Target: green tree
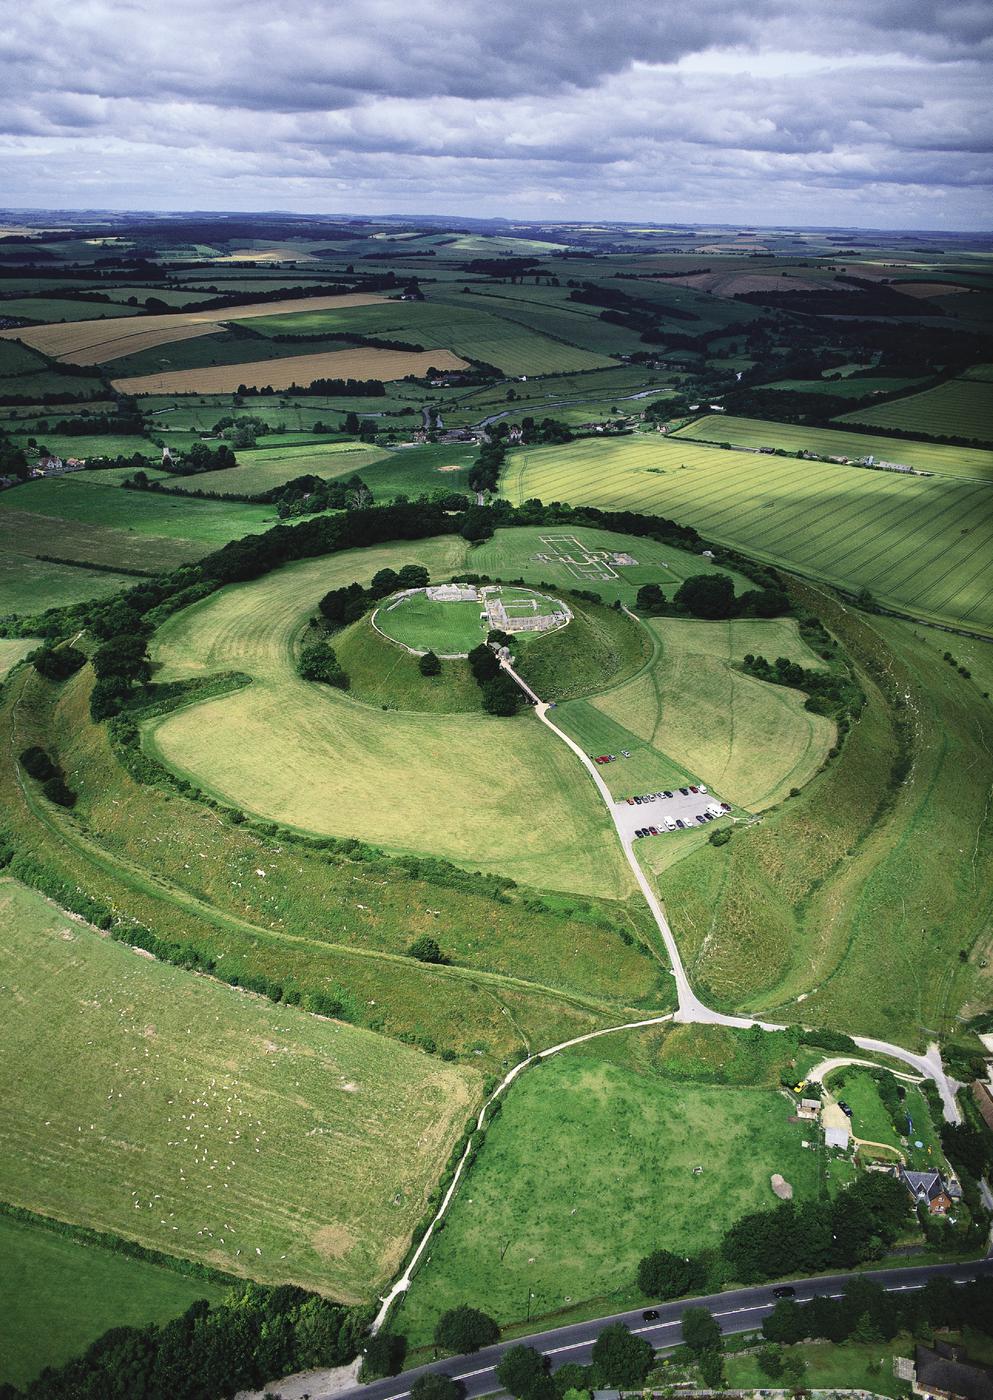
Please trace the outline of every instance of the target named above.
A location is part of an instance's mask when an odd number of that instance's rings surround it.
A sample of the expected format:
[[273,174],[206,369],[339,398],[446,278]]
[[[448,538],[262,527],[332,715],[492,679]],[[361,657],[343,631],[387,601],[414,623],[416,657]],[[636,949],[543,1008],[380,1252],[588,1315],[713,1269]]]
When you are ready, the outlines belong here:
[[763,1373],[773,1379],[781,1375],[783,1370],[783,1352],[781,1346],[774,1344],[761,1348],[757,1354],[757,1363]]
[[447,961],[439,945],[435,939],[429,936],[421,936],[408,947],[408,955],[424,963],[431,964],[442,964]]
[[500,674],[500,665],[492,649],[485,643],[480,643],[468,653],[468,661],[474,677],[478,684],[482,685]]
[[436,654],[432,651],[428,651],[418,659],[418,665],[421,676],[432,677],[439,675],[442,669],[440,660]]
[[504,1354],[496,1368],[497,1375],[503,1387],[514,1397],[530,1397],[547,1374],[547,1359],[533,1348],[521,1345],[511,1348]]
[[654,1358],[653,1348],[646,1340],[633,1334],[624,1323],[615,1323],[601,1330],[593,1346],[591,1359],[594,1366],[610,1386],[632,1387],[641,1385],[650,1368]]
[[95,674],[100,679],[115,678],[129,684],[147,682],[151,675],[151,667],[147,652],[146,636],[133,634],[111,635],[94,653],[92,662]]
[[49,801],[68,808],[73,806],[76,801],[76,794],[67,786],[61,773],[57,772],[45,781],[42,788],[43,793]]
[[517,713],[521,704],[521,693],[515,682],[507,675],[501,674],[485,682],[482,688],[482,700],[483,708],[486,712],[496,716],[509,717]]
[[675,594],[675,602],[697,617],[713,620],[728,618],[734,614],[735,609],[734,586],[732,580],[726,575],[714,573],[694,576],[686,579]]
[[32,746],[22,751],[19,756],[20,763],[31,776],[39,781],[46,781],[56,772],[56,768],[46,752],[38,746]]
[[349,678],[341,666],[334,650],[324,642],[316,642],[305,646],[301,652],[298,669],[303,679],[322,683],[348,690],[350,682]]
[[363,1382],[398,1374],[402,1368],[407,1348],[407,1338],[402,1335],[381,1332],[369,1338],[364,1347],[360,1378]]
[[687,1292],[691,1286],[692,1276],[689,1260],[668,1250],[660,1249],[641,1259],[638,1268],[637,1279],[640,1290],[648,1297],[662,1299],[675,1298]]
[[450,1376],[436,1372],[431,1372],[417,1378],[411,1386],[411,1400],[461,1400],[465,1388]]
[[43,676],[57,682],[62,681],[74,674],[84,665],[87,659],[85,653],[71,646],[64,646],[56,648],[43,647],[31,656],[33,667]]
[[131,691],[130,685],[119,677],[114,676],[95,681],[90,697],[90,713],[93,720],[98,722],[118,714],[126,703]]
[[719,1390],[725,1385],[724,1358],[720,1352],[715,1350],[707,1350],[699,1358],[699,1366],[704,1383],[710,1390]]
[[391,568],[385,568],[378,571],[372,578],[369,591],[375,599],[382,598],[396,591],[400,586],[399,574]]
[[443,1313],[437,1322],[434,1333],[434,1344],[447,1351],[459,1354],[474,1352],[499,1340],[499,1327],[491,1317],[479,1310],[464,1304]]
[[425,588],[429,582],[429,571],[420,564],[405,564],[398,572],[398,581],[400,589]]
[[684,1310],[681,1317],[682,1336],[684,1344],[698,1357],[707,1351],[721,1350],[723,1341],[719,1325],[711,1312],[705,1308],[695,1307]]

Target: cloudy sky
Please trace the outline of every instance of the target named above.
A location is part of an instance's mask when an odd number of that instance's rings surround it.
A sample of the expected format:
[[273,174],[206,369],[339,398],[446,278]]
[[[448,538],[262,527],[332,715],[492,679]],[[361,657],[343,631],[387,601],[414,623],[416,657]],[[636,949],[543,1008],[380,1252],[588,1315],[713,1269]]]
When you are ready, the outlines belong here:
[[993,6],[986,0],[663,0],[241,0],[235,5],[213,0],[37,0],[6,6],[0,56],[0,198],[7,206],[446,214],[551,219],[599,218],[969,229],[993,228],[990,174]]

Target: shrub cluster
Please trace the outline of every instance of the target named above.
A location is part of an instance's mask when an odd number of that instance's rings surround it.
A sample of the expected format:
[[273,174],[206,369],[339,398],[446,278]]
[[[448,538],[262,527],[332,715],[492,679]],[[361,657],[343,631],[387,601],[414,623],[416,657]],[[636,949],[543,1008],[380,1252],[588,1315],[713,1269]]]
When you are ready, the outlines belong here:
[[803,690],[808,697],[804,707],[809,711],[831,717],[852,716],[860,711],[864,702],[864,696],[859,686],[847,677],[824,671],[806,669],[787,658],[780,657],[772,664],[763,656],[749,653],[744,657],[743,669],[746,673],[765,682]]
[[76,801],[76,793],[67,786],[62,770],[53,762],[45,751],[36,745],[23,750],[18,759],[25,771],[42,785],[42,792],[48,800],[65,807],[72,807]]
[[394,592],[410,589],[425,588],[429,582],[429,572],[422,566],[411,562],[396,570],[387,567],[376,572],[367,588],[356,582],[330,590],[319,600],[318,609],[322,617],[334,626],[343,626],[360,618],[377,602]]
[[791,605],[785,592],[777,585],[748,590],[739,596],[735,595],[733,581],[724,574],[712,573],[687,577],[669,602],[658,584],[647,584],[639,589],[636,600],[637,609],[654,615],[691,616],[709,620],[720,620],[738,617],[775,617],[791,611]]
[[474,678],[481,689],[482,706],[485,711],[496,716],[510,717],[518,713],[522,700],[520,689],[513,680],[501,667],[494,651],[488,643],[480,643],[468,655],[468,663]]

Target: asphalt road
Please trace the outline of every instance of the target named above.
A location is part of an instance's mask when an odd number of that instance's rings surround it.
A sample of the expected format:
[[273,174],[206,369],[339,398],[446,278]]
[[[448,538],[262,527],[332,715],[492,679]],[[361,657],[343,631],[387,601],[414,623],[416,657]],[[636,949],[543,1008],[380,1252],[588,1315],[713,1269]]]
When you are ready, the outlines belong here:
[[[775,1305],[772,1284],[668,1303],[655,1304],[659,1320],[645,1323],[641,1309],[583,1322],[497,1344],[468,1356],[450,1358],[413,1369],[395,1377],[336,1393],[334,1400],[408,1400],[411,1384],[421,1375],[435,1370],[462,1381],[469,1400],[501,1389],[494,1370],[504,1352],[512,1346],[528,1344],[551,1358],[552,1369],[567,1362],[588,1364],[596,1337],[606,1325],[620,1320],[658,1349],[676,1345],[681,1340],[680,1316],[688,1306],[705,1306],[712,1311],[726,1334],[755,1329]],[[884,1284],[888,1291],[904,1291],[922,1288],[929,1278],[945,1276],[964,1283],[982,1274],[993,1274],[993,1258],[966,1264],[952,1264],[869,1272],[864,1275]],[[820,1295],[838,1296],[851,1274],[842,1274],[792,1282],[798,1302]],[[316,1392],[311,1400],[332,1400]]]

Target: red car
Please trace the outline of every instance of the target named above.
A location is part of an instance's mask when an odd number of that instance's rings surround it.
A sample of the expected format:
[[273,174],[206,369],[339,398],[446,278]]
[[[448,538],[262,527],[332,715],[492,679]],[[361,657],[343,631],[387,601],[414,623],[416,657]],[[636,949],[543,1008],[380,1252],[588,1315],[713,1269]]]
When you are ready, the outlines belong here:
[[699,793],[699,788],[694,785],[690,785],[689,791],[694,794]]

